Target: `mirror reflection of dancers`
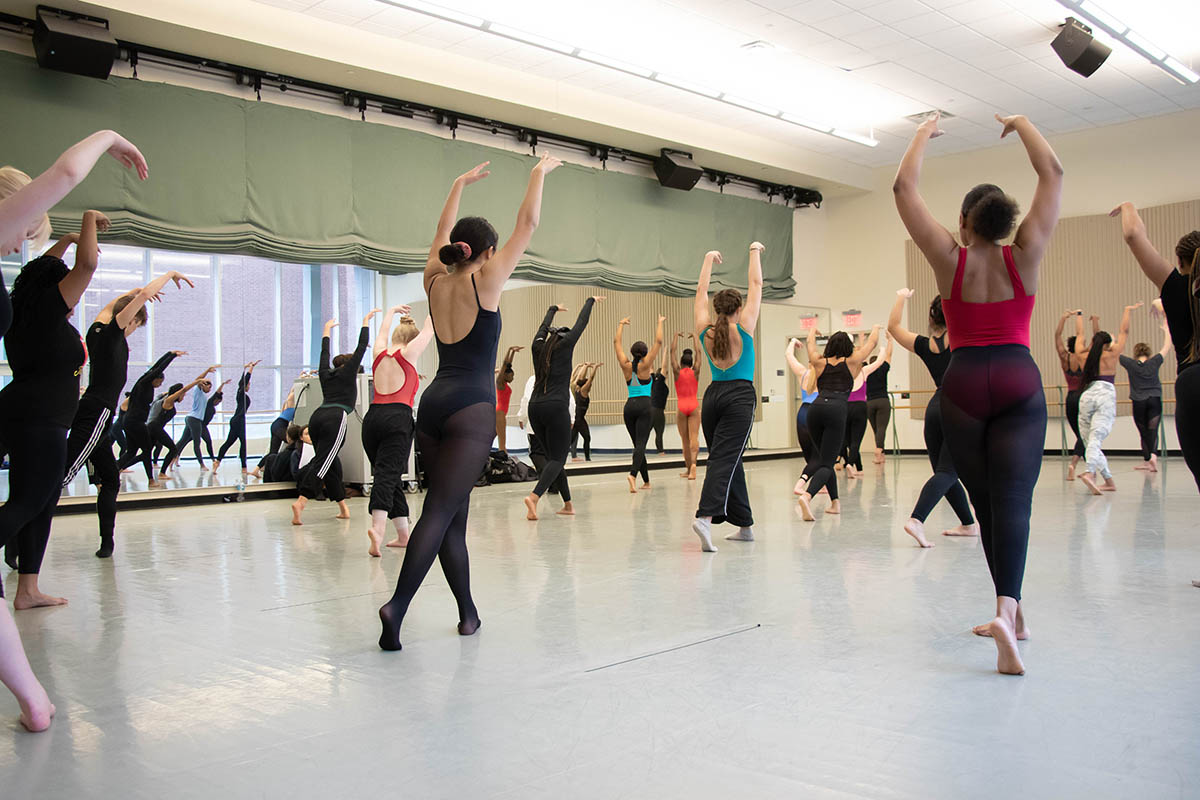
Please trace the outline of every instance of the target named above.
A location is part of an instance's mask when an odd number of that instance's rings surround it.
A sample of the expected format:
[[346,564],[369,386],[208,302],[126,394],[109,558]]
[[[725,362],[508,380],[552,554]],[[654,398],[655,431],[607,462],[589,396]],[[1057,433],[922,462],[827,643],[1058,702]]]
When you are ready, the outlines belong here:
[[692,528],[706,553],[718,551],[711,541],[711,525],[728,522],[739,529],[724,538],[735,541],[753,541],[753,517],[746,485],[742,457],[752,429],[757,403],[757,392],[754,385],[755,349],[753,334],[760,310],[763,283],[761,265],[762,243],[754,242],[749,246],[748,289],[746,299],[735,289],[724,289],[714,294],[711,303],[716,319],[712,318],[708,293],[714,263],[723,263],[719,251],[710,251],[705,256],[697,284],[694,306],[694,331],[712,369],[711,381],[705,393],[701,418],[707,449],[706,473]]
[[573,461],[582,460],[577,457],[577,448],[578,440],[582,437],[584,453],[584,460],[591,461],[591,438],[590,429],[586,419],[586,414],[590,404],[590,394],[598,369],[604,364],[588,362],[577,366],[572,381],[572,392],[575,408],[571,442],[571,456]]
[[1040,372],[1029,351],[1029,332],[1041,262],[1058,218],[1064,172],[1055,152],[1026,116],[995,117],[1002,126],[1001,139],[1015,132],[1024,146],[1038,180],[1030,210],[1017,228],[1013,246],[999,245],[1013,231],[1018,212],[1017,203],[994,184],[981,184],[968,192],[961,205],[958,240],[931,215],[917,188],[927,141],[940,135],[936,113],[919,126],[898,170],[893,194],[903,223],[934,271],[947,321],[952,354],[942,385],[942,417],[954,462],[978,516],[982,543],[995,586],[996,617],[975,631],[995,638],[998,672],[1023,675],[1024,669],[1016,640],[1027,634],[1020,602],[1028,543],[1033,490],[1041,469],[1047,422],[1046,400]]
[[[1155,450],[1162,413],[1162,386],[1159,374],[1160,369],[1173,344],[1165,317],[1161,324],[1165,340],[1160,351],[1152,356],[1150,345],[1144,342],[1135,343],[1133,359],[1122,354],[1119,361],[1128,374],[1133,421],[1138,432],[1143,460],[1135,469],[1157,472],[1157,457]],[[1161,315],[1161,300],[1155,300],[1151,314]]]
[[220,464],[235,441],[238,443],[238,453],[242,474],[247,476],[247,450],[246,417],[251,400],[248,391],[254,369],[262,359],[245,363],[243,373],[238,382],[235,398],[235,412],[229,420],[227,437],[213,461],[213,469],[214,475],[219,468]]
[[[660,361],[652,374],[651,397],[651,426],[655,441],[655,452],[659,455],[666,455],[663,437],[665,430],[665,416],[670,394],[668,382]],[[664,350],[660,355],[660,359],[665,359],[666,354]]]
[[923,430],[927,453],[934,473],[924,484],[909,519],[902,529],[924,548],[934,547],[924,536],[924,524],[928,515],[944,496],[961,522],[958,527],[942,531],[945,536],[977,536],[980,529],[974,518],[966,492],[959,480],[943,429],[941,407],[941,385],[951,357],[946,338],[946,323],[940,295],[931,302],[928,315],[928,335],[916,335],[901,324],[905,304],[914,291],[906,288],[897,291],[897,299],[890,314],[887,330],[893,341],[918,356],[927,368],[935,385],[935,391],[926,405]]
[[508,349],[500,367],[496,372],[496,395],[497,399],[495,415],[495,433],[499,450],[506,453],[507,416],[509,412],[512,393],[512,383],[515,377],[513,362],[516,353],[524,349],[524,346],[513,346]]
[[[51,229],[47,212],[87,176],[98,160],[107,152],[144,180],[148,175],[146,163],[138,149],[113,131],[100,131],[70,148],[35,180],[14,167],[0,167],[0,257],[20,252],[24,241],[31,240],[39,248],[48,239]],[[52,470],[55,451],[62,455],[57,467],[65,467],[66,426],[70,423],[71,413],[58,425],[26,425],[26,415],[44,416],[46,399],[41,388],[32,393],[35,398],[15,415],[0,414],[0,438],[8,448],[10,499],[0,510],[0,547],[12,539],[29,519],[47,510],[42,500],[61,491],[61,473]],[[21,724],[32,733],[48,729],[56,710],[29,665],[20,636],[5,602],[0,602],[0,680],[19,701]],[[46,340],[35,336],[30,343],[30,366],[35,370],[49,367],[51,361],[64,365],[76,352],[77,333],[66,350],[46,350]],[[10,331],[14,318],[14,306],[0,278],[0,335]],[[69,310],[83,293],[70,288],[83,277],[81,273],[65,287],[74,300],[65,293],[61,300]],[[36,323],[54,326],[56,333],[64,333],[56,318],[63,312],[55,301],[55,313],[41,316]],[[16,366],[11,348],[7,357],[13,369],[13,380],[0,391],[0,405],[4,404],[4,395],[16,382]],[[12,490],[27,478],[28,495],[16,495]],[[79,397],[77,380],[72,402],[72,414]],[[39,437],[44,435],[50,446],[44,450]],[[49,351],[55,358],[45,358]]]
[[130,391],[124,425],[127,447],[118,467],[122,470],[141,461],[150,489],[162,486],[154,478],[152,462],[153,441],[149,429],[149,417],[154,397],[154,391],[165,382],[164,372],[175,358],[187,355],[186,351],[168,351],[145,373],[136,380]]
[[[1094,495],[1100,495],[1102,491],[1115,492],[1117,488],[1102,447],[1115,422],[1116,414],[1116,395],[1115,384],[1116,370],[1127,343],[1132,311],[1144,305],[1140,302],[1124,308],[1117,339],[1114,343],[1110,334],[1103,330],[1095,334],[1085,360],[1081,383],[1083,388],[1080,398],[1079,418],[1080,432],[1085,443],[1086,471],[1080,475],[1080,479]],[[1082,343],[1077,342],[1077,355],[1082,355]],[[1105,481],[1102,487],[1096,484],[1101,477]]]
[[207,428],[210,406],[214,412],[222,397],[222,390],[231,380],[224,380],[210,397],[209,393],[213,391],[213,382],[206,377],[191,390],[191,406],[184,419],[185,431],[171,454],[164,463],[163,472],[167,473],[171,469],[178,466],[183,451],[190,442],[193,446],[193,452],[202,473],[207,471],[201,451],[201,443],[207,444],[210,460],[215,460]]
[[[403,476],[408,464],[414,434],[413,403],[420,379],[413,363],[420,358],[433,336],[432,321],[428,316],[419,330],[407,304],[389,307],[383,315],[374,343],[372,368],[374,395],[367,413],[363,419],[361,435],[363,446],[372,468],[373,482],[369,500],[371,523],[368,529],[369,555],[378,558],[387,522],[390,518],[397,536],[387,543],[387,547],[406,547],[409,536],[409,510],[403,487]],[[402,315],[393,332],[393,323],[397,314]]]
[[628,388],[628,397],[623,412],[624,422],[633,445],[630,473],[627,477],[630,493],[637,493],[636,476],[640,471],[643,481],[642,489],[650,488],[647,459],[645,453],[651,429],[651,402],[652,366],[662,346],[665,317],[660,315],[658,319],[655,342],[649,349],[644,341],[634,341],[627,357],[623,344],[623,330],[631,322],[627,316],[618,323],[613,343],[616,355]]
[[456,221],[463,188],[487,177],[486,162],[455,180],[440,217],[424,274],[424,284],[434,322],[439,362],[437,374],[422,395],[417,422],[417,440],[424,464],[429,489],[407,547],[394,595],[379,611],[382,629],[378,645],[385,650],[401,650],[400,630],[410,602],[437,557],[458,605],[460,635],[474,635],[481,623],[471,595],[466,532],[470,495],[487,462],[494,435],[496,398],[493,372],[501,328],[499,306],[502,289],[528,245],[539,223],[544,178],[562,163],[557,159],[544,154],[532,171],[512,236],[498,251],[496,230],[482,217],[469,217]]
[[[696,481],[696,466],[698,458],[701,420],[698,396],[698,384],[702,363],[696,360],[695,353],[698,348],[695,332],[677,332],[672,339],[670,350],[670,361],[677,399],[676,423],[681,440],[685,469],[679,476]],[[685,348],[677,358],[677,344],[680,339],[690,339],[693,347]]]
[[203,384],[212,385],[206,376],[217,370],[215,364],[204,374],[189,384],[173,384],[166,395],[156,404],[158,408],[156,413],[152,412],[148,425],[152,441],[155,442],[155,452],[160,445],[166,451],[162,458],[158,479],[161,484],[168,480],[172,464],[176,460],[181,448],[166,432],[166,426],[176,416],[178,403],[183,400],[188,393],[195,389],[200,389]]
[[[292,525],[302,525],[302,513],[308,501],[324,491],[325,498],[338,504],[339,510],[336,519],[349,519],[349,509],[345,502],[346,494],[338,455],[343,444],[348,424],[348,414],[353,413],[357,400],[358,377],[368,342],[370,320],[382,310],[373,308],[362,320],[357,347],[352,353],[338,355],[330,360],[331,332],[339,323],[332,318],[325,323],[318,373],[323,396],[322,405],[315,410],[306,427],[314,449],[314,457],[301,472],[299,482],[299,496],[292,506]],[[242,380],[247,384],[254,364],[249,364]],[[244,441],[244,415],[242,425]],[[224,456],[224,448],[218,457]]]
[[816,388],[816,372],[812,368],[801,363],[795,356],[795,350],[802,345],[798,339],[791,338],[785,351],[785,359],[796,378],[800,391],[800,406],[797,411],[796,424],[797,440],[805,460],[805,466],[792,492],[798,496],[804,490],[818,461],[817,449],[808,424],[808,415],[812,404],[818,395]]
[[127,339],[147,322],[146,303],[160,301],[166,284],[173,281],[178,289],[195,285],[183,274],[173,271],[157,278],[141,289],[115,298],[99,312],[86,332],[85,343],[90,360],[88,384],[72,421],[67,443],[67,466],[63,483],[64,490],[86,464],[90,482],[97,486],[97,512],[99,523],[100,546],[95,555],[100,558],[110,558],[113,552],[117,501],[121,479],[110,436],[112,418],[126,380],[129,349]]
[[1172,264],[1157,251],[1149,239],[1145,226],[1133,204],[1126,202],[1113,211],[1111,215],[1120,217],[1124,239],[1143,272],[1160,292],[1161,305],[1176,352],[1177,372],[1175,387],[1175,421],[1177,436],[1187,465],[1200,489],[1200,366],[1200,283],[1200,230],[1192,231],[1179,239],[1175,249],[1176,264]]
[[890,363],[893,352],[893,341],[889,338],[886,343],[882,357],[876,362],[877,356],[872,356],[868,362],[868,368],[879,362],[879,366],[867,375],[866,386],[867,416],[873,433],[875,446],[873,464],[885,464],[886,435],[891,416],[891,405],[887,385],[887,377],[890,370]]
[[[1085,454],[1085,448],[1079,430],[1079,402],[1082,391],[1081,379],[1086,356],[1082,358],[1076,353],[1077,342],[1083,339],[1083,310],[1068,310],[1063,313],[1056,328],[1054,340],[1067,388],[1064,405],[1064,414],[1075,439],[1071,452],[1071,457],[1067,477],[1068,481],[1074,481],[1077,465]],[[1066,322],[1069,317],[1074,317],[1075,334],[1067,338],[1064,343],[1062,336]],[[1092,316],[1093,334],[1099,332],[1098,318]]]
[[574,348],[589,322],[594,303],[605,300],[600,295],[586,299],[573,327],[551,327],[557,312],[567,310],[561,305],[550,306],[531,346],[535,383],[528,409],[529,424],[546,453],[546,462],[540,470],[536,486],[523,500],[529,520],[538,520],[537,503],[552,484],[565,504],[556,514],[569,516],[575,514],[567,476],[563,469],[568,456],[572,425],[570,406],[571,394],[570,375]]
[[[870,375],[879,370],[885,362],[871,355],[855,377],[853,387],[847,402],[847,422],[842,455],[848,478],[855,479],[861,477],[863,470],[861,455],[861,445],[865,436],[868,420],[867,381]],[[856,345],[861,347],[864,337],[860,334],[857,338]],[[877,334],[879,326],[874,326]]]

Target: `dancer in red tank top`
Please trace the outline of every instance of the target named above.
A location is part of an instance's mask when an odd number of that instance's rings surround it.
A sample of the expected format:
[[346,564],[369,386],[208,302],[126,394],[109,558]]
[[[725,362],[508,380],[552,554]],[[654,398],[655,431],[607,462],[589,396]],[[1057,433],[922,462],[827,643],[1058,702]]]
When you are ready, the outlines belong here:
[[[682,449],[685,462],[685,470],[679,475],[690,480],[696,480],[696,466],[699,448],[700,414],[698,395],[698,385],[701,363],[695,359],[695,334],[679,332],[673,337],[670,350],[670,356],[677,397],[677,428],[683,445]],[[681,356],[677,357],[677,342],[681,339],[692,339],[692,347],[684,349]]]
[[501,366],[497,371],[496,376],[496,434],[499,451],[506,451],[506,439],[507,419],[513,390],[511,384],[515,376],[513,368],[513,360],[516,353],[524,349],[522,346],[513,346],[508,348],[507,352]]

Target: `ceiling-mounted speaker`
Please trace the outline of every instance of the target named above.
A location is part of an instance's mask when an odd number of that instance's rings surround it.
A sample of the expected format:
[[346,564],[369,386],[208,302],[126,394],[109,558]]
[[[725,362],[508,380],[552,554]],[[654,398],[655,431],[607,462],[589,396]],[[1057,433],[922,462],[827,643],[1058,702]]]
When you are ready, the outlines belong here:
[[1096,40],[1093,35],[1092,29],[1073,17],[1068,17],[1060,32],[1052,42],[1052,48],[1068,68],[1085,77],[1091,76],[1104,63],[1111,53],[1111,48]]
[[696,165],[689,154],[663,149],[659,158],[654,161],[654,170],[661,184],[665,187],[687,191],[693,189],[703,173],[703,169]]
[[33,41],[37,62],[43,68],[103,79],[108,77],[118,53],[118,44],[110,32],[106,20],[64,12],[43,6],[38,6]]

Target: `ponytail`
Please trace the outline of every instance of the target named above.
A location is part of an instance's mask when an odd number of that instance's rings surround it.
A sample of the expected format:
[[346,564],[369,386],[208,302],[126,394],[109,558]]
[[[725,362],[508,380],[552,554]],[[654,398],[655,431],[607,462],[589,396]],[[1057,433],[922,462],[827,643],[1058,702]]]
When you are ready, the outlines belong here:
[[1190,343],[1176,342],[1180,354],[1185,354],[1184,363],[1191,364],[1200,363],[1200,301],[1195,292],[1196,281],[1200,279],[1200,230],[1190,232],[1180,239],[1175,250],[1180,264],[1179,272],[1187,278],[1187,293],[1191,320],[1194,333]]
[[717,316],[716,321],[712,327],[713,340],[711,350],[712,357],[716,360],[726,360],[732,355],[731,337],[729,331],[729,317],[735,313],[742,307],[743,301],[741,293],[734,289],[726,289],[716,294],[713,299],[713,306]]
[[1111,336],[1107,332],[1099,331],[1094,335],[1083,370],[1082,383],[1085,388],[1098,379],[1100,363],[1104,348],[1112,342]]

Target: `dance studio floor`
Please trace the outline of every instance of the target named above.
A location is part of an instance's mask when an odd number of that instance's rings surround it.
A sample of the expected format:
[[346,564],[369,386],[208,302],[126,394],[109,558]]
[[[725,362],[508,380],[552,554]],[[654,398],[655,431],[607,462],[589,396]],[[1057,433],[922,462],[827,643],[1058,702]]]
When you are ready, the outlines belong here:
[[[992,617],[994,599],[978,541],[938,538],[937,548],[922,552],[899,528],[929,468],[925,459],[911,456],[844,488],[845,514],[802,523],[791,498],[796,462],[756,462],[748,470],[758,542],[720,542],[719,554],[702,554],[689,526],[700,486],[659,470],[653,491],[629,496],[623,475],[581,476],[574,481],[579,517],[526,522],[520,500],[528,485],[477,490],[471,522],[473,585],[484,626],[474,638],[457,637],[455,604],[437,567],[410,609],[400,654],[379,652],[376,608],[390,595],[402,553],[366,557],[365,500],[352,500],[353,520],[337,521],[331,504],[312,503],[303,529],[290,526],[286,500],[122,513],[113,561],[95,560],[94,518],[78,514],[58,520],[43,573],[42,589],[70,596],[69,607],[16,613],[27,652],[60,711],[49,734],[23,734],[11,695],[0,694],[0,796],[7,798],[723,798],[1156,798],[1196,796],[1200,787],[1200,628],[1200,501],[1182,462],[1155,477],[1132,471],[1132,459],[1115,460],[1119,494],[1094,498],[1063,480],[1060,460],[1047,460],[1038,489],[1025,593],[1033,639],[1021,645],[1028,672],[1024,678],[997,676],[993,644],[970,634],[970,626]],[[944,505],[930,518],[930,529],[953,524]]]

